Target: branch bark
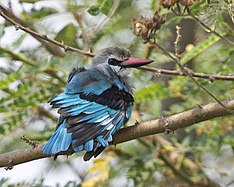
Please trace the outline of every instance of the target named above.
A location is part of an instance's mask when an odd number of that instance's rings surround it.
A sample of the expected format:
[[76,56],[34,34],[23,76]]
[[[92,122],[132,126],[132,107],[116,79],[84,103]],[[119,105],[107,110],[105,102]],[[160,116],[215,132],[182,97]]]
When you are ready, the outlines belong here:
[[[145,122],[141,124],[127,127],[119,130],[117,134],[114,137],[113,144],[117,144],[125,142],[142,137],[155,134],[172,132],[176,130],[181,128],[185,128],[200,122],[218,117],[226,116],[231,114],[229,110],[234,110],[234,99],[232,100],[225,100],[221,102],[228,110],[222,107],[219,103],[213,103],[202,106],[199,106],[195,108],[176,114],[166,117]],[[46,155],[41,152],[42,145],[37,146],[39,147],[5,153],[0,155],[0,167],[5,167],[6,169],[10,169],[14,166],[20,164],[34,160],[50,157],[52,155]],[[71,154],[71,150],[60,154]]]
[[[175,76],[187,76],[184,72],[176,70],[173,70],[163,69],[147,66],[144,66],[136,68],[141,70],[148,71],[149,71],[154,73],[158,75],[162,75]],[[227,75],[209,74],[193,72],[190,70],[189,69],[190,74],[194,77],[198,78],[207,79],[211,81],[212,82],[216,80],[229,81],[233,81],[234,79],[234,75]]]

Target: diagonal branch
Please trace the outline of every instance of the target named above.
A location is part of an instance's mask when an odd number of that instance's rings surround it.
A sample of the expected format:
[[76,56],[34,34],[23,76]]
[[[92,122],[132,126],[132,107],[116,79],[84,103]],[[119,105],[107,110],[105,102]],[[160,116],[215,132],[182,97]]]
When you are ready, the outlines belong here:
[[[213,103],[202,106],[183,112],[166,117],[145,122],[139,125],[136,125],[120,129],[114,137],[113,144],[117,144],[125,142],[150,135],[166,132],[174,131],[178,129],[185,128],[200,122],[218,117],[229,115],[231,114],[226,108],[230,110],[234,110],[234,100],[225,100],[221,103],[226,107],[224,109],[219,103]],[[0,155],[0,167],[5,167],[6,169],[10,169],[14,166],[20,164],[34,160],[49,157],[52,155],[44,155],[41,150],[42,145],[37,146],[39,147],[5,153]],[[71,154],[71,150],[60,154]]]
[[39,32],[34,31],[29,28],[22,25],[16,21],[5,14],[1,6],[0,9],[0,15],[5,19],[11,23],[17,28],[15,29],[20,29],[28,33],[37,38],[44,40],[62,48],[66,51],[70,51],[75,52],[79,54],[81,54],[92,57],[95,55],[90,52],[84,51],[67,45],[62,42],[59,42],[55,40],[48,37],[47,35],[38,33]]
[[212,33],[216,35],[221,38],[227,43],[234,46],[234,43],[223,36],[210,28],[195,16],[193,15],[189,8],[190,7],[186,7],[186,9],[188,13],[189,17],[190,16],[201,25],[211,32]]

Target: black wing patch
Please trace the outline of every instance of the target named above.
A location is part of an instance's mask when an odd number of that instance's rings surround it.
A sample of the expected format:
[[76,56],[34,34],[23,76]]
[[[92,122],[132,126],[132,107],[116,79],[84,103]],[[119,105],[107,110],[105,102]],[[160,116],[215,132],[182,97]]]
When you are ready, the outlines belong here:
[[119,90],[116,86],[113,85],[110,89],[105,90],[102,94],[98,95],[92,94],[86,95],[82,93],[80,93],[80,98],[87,100],[92,102],[93,101],[97,103],[101,104],[115,110],[125,110],[128,105],[133,103],[134,101],[133,96],[129,93],[123,90]]

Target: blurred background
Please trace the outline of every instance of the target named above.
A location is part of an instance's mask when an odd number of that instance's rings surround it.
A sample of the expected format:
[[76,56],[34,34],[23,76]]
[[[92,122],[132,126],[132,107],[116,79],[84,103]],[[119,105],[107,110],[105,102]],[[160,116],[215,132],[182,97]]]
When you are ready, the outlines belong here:
[[[191,71],[216,75],[221,74],[226,75],[234,73],[234,56],[233,37],[234,5],[232,0],[203,1],[183,0],[89,0],[0,0],[1,10],[15,21],[24,26],[70,46],[94,53],[103,48],[111,46],[120,46],[130,49],[135,57],[149,58],[155,61],[150,66],[163,69],[178,70],[172,59],[166,55],[159,49],[147,44],[144,37],[144,30],[150,25],[144,24],[151,20],[156,12],[165,19],[165,23],[161,21],[155,35],[157,43],[172,55],[175,51],[174,42],[176,38],[176,25],[181,26],[180,35],[182,36],[178,44],[178,51],[180,55],[182,64]],[[68,158],[61,156],[55,161],[51,158],[38,160],[15,166],[10,170],[0,169],[0,186],[65,186],[69,187],[78,186],[148,186],[176,186],[180,187],[195,186],[234,186],[234,116],[229,116],[206,121],[187,128],[178,130],[169,134],[161,134],[150,136],[108,147],[102,155],[88,162],[82,160],[83,153],[74,154]],[[53,132],[56,126],[57,118],[56,110],[52,110],[47,102],[54,96],[63,91],[69,72],[75,67],[89,67],[92,58],[68,51],[18,29],[0,16],[0,154],[11,151],[31,147],[20,138],[24,134],[31,140],[42,143],[46,142]],[[136,121],[141,122],[159,118],[181,112],[214,101],[205,92],[187,77],[158,74],[141,70],[133,70],[132,75],[135,87],[134,92],[135,104],[131,119],[127,125],[134,125]],[[234,82],[230,81],[206,79],[199,78],[198,81],[220,100],[233,98],[234,90]],[[228,42],[213,33],[213,30],[225,37]],[[186,6],[191,11],[189,16]]]

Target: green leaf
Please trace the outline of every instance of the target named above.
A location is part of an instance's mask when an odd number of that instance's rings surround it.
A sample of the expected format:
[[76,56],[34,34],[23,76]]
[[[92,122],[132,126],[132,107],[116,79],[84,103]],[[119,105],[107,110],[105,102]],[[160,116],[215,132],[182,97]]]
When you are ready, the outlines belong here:
[[[229,74],[232,74],[234,69],[234,61],[231,59],[234,55],[234,48],[231,48],[227,45],[220,46],[216,45],[215,45],[206,50],[206,53],[202,53],[196,60],[196,62],[198,62],[203,61],[196,67],[196,71],[200,72],[209,73]],[[210,54],[208,57],[207,54]]]
[[155,0],[152,0],[151,4],[151,8],[154,10],[156,10],[156,6],[158,9],[158,4],[159,2]]
[[0,123],[0,134],[4,134],[8,133],[12,131],[16,128],[22,125],[23,125],[23,121],[29,117],[30,117],[32,113],[28,111],[24,110],[24,111],[19,112],[16,114],[7,114],[7,116],[5,116],[3,121],[4,122]]
[[44,7],[40,9],[33,9],[35,8],[31,9],[30,15],[28,12],[23,12],[21,13],[21,17],[26,21],[30,23],[31,22],[36,20],[33,19],[39,19],[43,18],[47,16],[49,16],[56,13],[57,12],[54,8],[53,10],[53,7],[49,8],[48,7]]
[[138,103],[144,101],[146,101],[156,99],[161,99],[169,96],[169,93],[167,89],[164,85],[157,83],[153,83],[148,86],[136,92],[134,98],[135,98],[135,102]]
[[52,97],[50,92],[48,88],[46,90],[42,89],[36,89],[34,88],[33,92],[29,92],[26,94],[22,95],[14,100],[12,104],[7,107],[13,107],[13,109],[18,110],[20,110],[22,108],[31,108],[38,105],[38,104],[46,102]]
[[98,5],[93,5],[89,7],[88,11],[91,15],[95,16],[99,14],[100,12],[100,6]]
[[76,27],[71,23],[66,26],[59,32],[55,38],[55,40],[60,41],[58,42],[63,42],[63,43],[73,47],[77,47],[76,39],[77,31],[77,27]]
[[0,37],[1,39],[4,35],[4,31],[5,32],[4,30],[5,28],[4,29],[4,24],[1,24],[0,27]]
[[0,107],[1,107],[0,111],[9,111],[7,110],[9,109],[4,106],[6,101],[7,102],[9,103],[12,100],[28,93],[29,91],[30,93],[30,90],[32,86],[33,85],[27,85],[23,84],[25,85],[20,86],[18,90],[14,92],[13,91],[9,93],[9,96],[4,97],[0,99]]
[[226,138],[223,143],[223,144],[227,144],[233,146],[234,146],[234,142],[233,138]]
[[25,33],[24,32],[21,36],[14,41],[13,42],[11,45],[15,48],[18,48],[22,43],[26,37],[28,35]]
[[88,11],[91,15],[95,16],[99,14],[101,12],[106,15],[108,15],[113,4],[113,0],[98,0],[97,3],[99,3],[95,5],[91,5],[88,10]]
[[7,76],[7,77],[0,81],[0,89],[4,89],[8,87],[9,85],[10,84],[19,79],[20,76],[21,78],[22,73],[21,75],[18,73],[12,73],[12,74]]
[[221,38],[217,36],[213,34],[210,36],[204,41],[198,44],[194,47],[188,52],[187,52],[183,55],[182,56],[180,63],[183,65],[187,63],[192,59],[202,52],[209,47],[217,42],[217,41]]
[[100,7],[101,12],[106,15],[108,15],[113,4],[113,0],[103,0],[105,1],[101,0],[102,1],[99,0],[99,2],[101,2],[102,3]]

